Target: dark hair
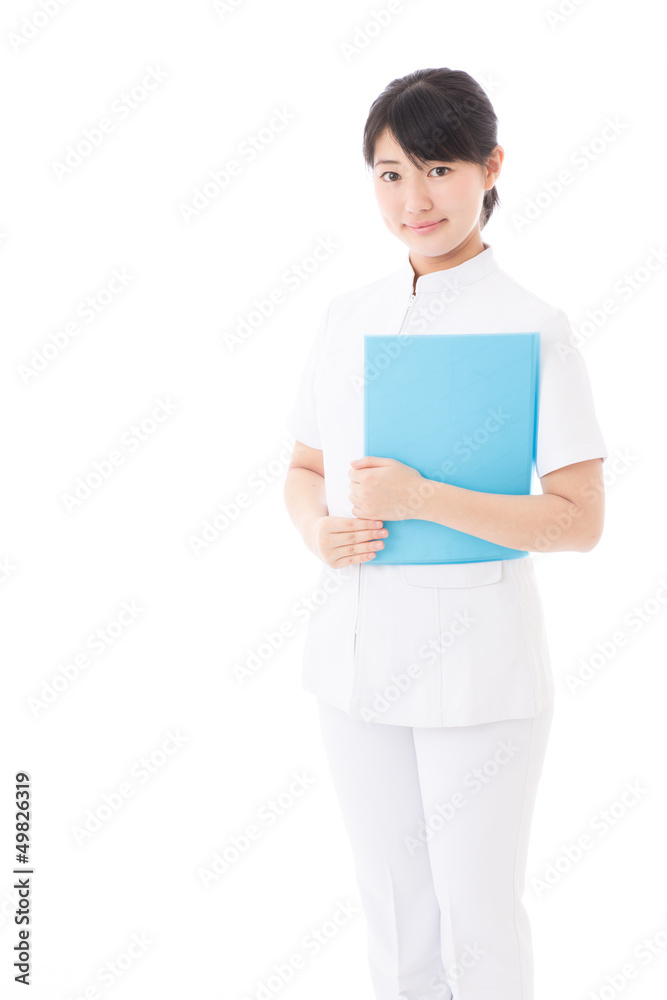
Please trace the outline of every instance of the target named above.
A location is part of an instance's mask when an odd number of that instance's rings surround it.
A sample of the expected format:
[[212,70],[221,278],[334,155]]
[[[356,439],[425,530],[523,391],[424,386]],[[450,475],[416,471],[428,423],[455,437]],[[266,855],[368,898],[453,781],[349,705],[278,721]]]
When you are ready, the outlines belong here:
[[[456,160],[470,162],[485,166],[488,158],[497,143],[497,118],[490,101],[482,87],[467,72],[446,68],[429,68],[415,71],[391,82],[372,104],[364,129],[363,154],[366,163],[372,170],[376,141],[387,127],[412,164],[429,160]],[[480,229],[485,226],[500,199],[495,186],[485,191],[480,220]]]

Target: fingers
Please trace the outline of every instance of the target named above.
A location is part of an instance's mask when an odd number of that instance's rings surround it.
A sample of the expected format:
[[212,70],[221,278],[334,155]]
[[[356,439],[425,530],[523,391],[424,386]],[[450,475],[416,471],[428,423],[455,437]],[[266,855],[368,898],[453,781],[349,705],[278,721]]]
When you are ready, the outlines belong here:
[[372,519],[356,518],[341,518],[330,517],[323,519],[321,526],[325,533],[325,537],[319,541],[319,546],[325,557],[324,561],[329,565],[336,568],[367,561],[375,557],[375,552],[385,547],[382,539],[388,537],[388,530],[383,526],[383,522]]
[[370,519],[355,517],[349,518],[330,518],[331,523],[330,530],[343,533],[358,533],[364,530],[368,530],[377,532],[382,530],[384,526],[383,520],[375,519]]
[[385,538],[389,535],[387,529],[383,528],[376,528],[374,529],[360,530],[349,532],[340,532],[333,536],[337,545],[353,545],[356,543],[365,542],[374,539]]
[[375,556],[375,552],[383,548],[385,543],[382,539],[388,536],[388,529],[372,528],[371,529],[343,532],[333,536],[334,542],[333,554],[337,557],[340,565],[347,565],[354,562],[367,561]]
[[[388,534],[388,530],[382,526],[382,522],[376,522],[371,520],[358,518],[359,519],[341,519],[342,525],[339,529],[332,525],[332,540],[336,546],[353,546],[358,543],[366,542],[373,539],[386,538]],[[377,523],[380,527],[374,527]]]

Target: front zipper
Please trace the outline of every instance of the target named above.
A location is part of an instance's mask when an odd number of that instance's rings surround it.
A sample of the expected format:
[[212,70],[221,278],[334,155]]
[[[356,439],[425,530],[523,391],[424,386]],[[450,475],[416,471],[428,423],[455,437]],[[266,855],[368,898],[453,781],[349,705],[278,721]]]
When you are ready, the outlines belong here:
[[411,306],[413,302],[416,297],[416,292],[415,294],[414,290],[410,296],[407,308],[402,321],[399,333],[401,333],[405,324]]
[[[353,718],[359,718],[359,689],[361,686],[361,679],[359,667],[359,622],[361,607],[361,571],[364,563],[358,563],[359,568],[357,574],[357,613],[354,624],[354,639],[352,651],[352,661],[354,680],[354,689],[352,695],[352,703],[350,707],[350,712]],[[412,304],[417,297],[417,293],[413,291],[408,300],[408,305],[401,323],[399,333],[403,333],[403,328]]]
[[[359,640],[358,636],[361,604],[361,583],[363,563],[358,563],[358,570],[357,606],[354,631],[353,648],[353,673],[354,681],[350,712],[353,718],[359,716],[359,702],[360,704],[359,691],[361,681],[359,665],[358,661],[359,657]],[[409,298],[407,307],[400,328],[399,333],[401,333],[413,302],[416,297],[416,292],[413,291]]]
[[358,628],[359,624],[361,603],[360,599],[361,587],[361,575],[362,563],[358,563],[358,574],[357,604],[354,631],[353,648],[353,685],[352,702],[350,712],[353,718],[358,716],[359,708],[359,698],[358,693],[360,685],[360,680],[358,664]]

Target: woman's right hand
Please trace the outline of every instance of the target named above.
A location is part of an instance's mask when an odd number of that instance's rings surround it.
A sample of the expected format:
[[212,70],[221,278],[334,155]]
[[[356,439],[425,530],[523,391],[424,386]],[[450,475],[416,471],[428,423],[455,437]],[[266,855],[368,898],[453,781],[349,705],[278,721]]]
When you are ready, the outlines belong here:
[[388,531],[384,528],[383,523],[374,520],[354,517],[340,517],[327,515],[319,518],[314,522],[313,529],[314,553],[327,565],[336,569],[355,563],[363,563],[375,558],[375,550],[383,548],[385,543],[379,539],[388,536]]

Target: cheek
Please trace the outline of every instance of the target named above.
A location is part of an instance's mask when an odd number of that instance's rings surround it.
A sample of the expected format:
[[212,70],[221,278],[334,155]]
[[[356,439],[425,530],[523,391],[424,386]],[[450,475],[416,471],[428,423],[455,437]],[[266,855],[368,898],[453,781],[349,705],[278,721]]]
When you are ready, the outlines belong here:
[[382,215],[387,216],[392,216],[396,214],[396,198],[392,196],[393,192],[388,189],[392,186],[386,183],[381,182],[376,186],[375,193],[378,206]]
[[480,187],[479,181],[475,178],[466,178],[458,181],[451,189],[452,199],[452,203],[462,211],[476,211],[482,200],[484,192]]

